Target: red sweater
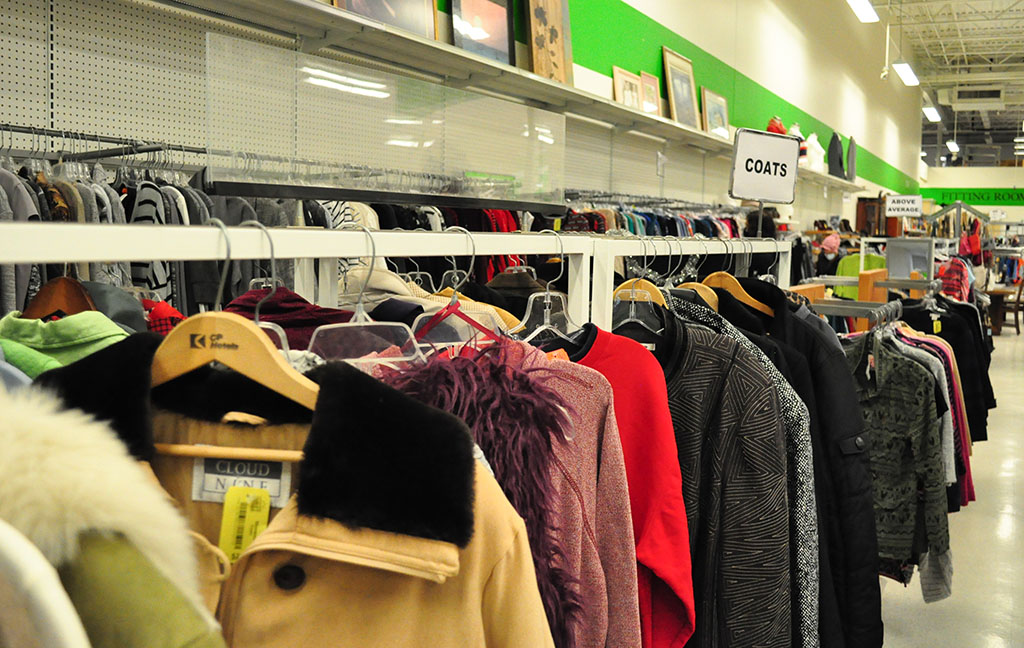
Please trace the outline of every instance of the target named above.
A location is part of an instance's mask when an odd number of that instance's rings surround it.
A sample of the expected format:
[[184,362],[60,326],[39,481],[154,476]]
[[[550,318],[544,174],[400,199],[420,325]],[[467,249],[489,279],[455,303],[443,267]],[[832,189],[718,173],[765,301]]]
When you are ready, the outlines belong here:
[[688,526],[682,491],[682,480],[663,370],[656,358],[644,347],[633,340],[595,328],[590,336],[592,343],[578,362],[603,374],[611,384],[614,395],[614,407],[624,456],[636,547],[642,638],[644,648],[681,648],[693,634],[695,622]]

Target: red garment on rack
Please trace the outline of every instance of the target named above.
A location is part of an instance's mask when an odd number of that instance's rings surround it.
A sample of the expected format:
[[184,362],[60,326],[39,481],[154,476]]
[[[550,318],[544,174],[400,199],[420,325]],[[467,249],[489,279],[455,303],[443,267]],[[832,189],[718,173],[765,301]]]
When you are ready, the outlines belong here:
[[695,608],[692,582],[688,525],[682,493],[682,479],[663,369],[655,357],[640,344],[631,339],[598,329],[593,344],[579,363],[596,370],[606,377],[613,388],[615,413],[623,449],[636,546],[642,638],[643,648],[682,648],[693,633],[695,628]]

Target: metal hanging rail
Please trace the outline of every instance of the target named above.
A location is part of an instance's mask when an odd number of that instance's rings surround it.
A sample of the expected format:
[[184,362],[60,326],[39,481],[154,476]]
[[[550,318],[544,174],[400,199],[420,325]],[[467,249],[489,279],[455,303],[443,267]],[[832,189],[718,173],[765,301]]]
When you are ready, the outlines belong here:
[[902,316],[902,303],[898,301],[884,302],[865,302],[835,299],[826,299],[813,303],[814,312],[824,315],[846,317],[867,318],[872,326],[885,322],[896,321]]

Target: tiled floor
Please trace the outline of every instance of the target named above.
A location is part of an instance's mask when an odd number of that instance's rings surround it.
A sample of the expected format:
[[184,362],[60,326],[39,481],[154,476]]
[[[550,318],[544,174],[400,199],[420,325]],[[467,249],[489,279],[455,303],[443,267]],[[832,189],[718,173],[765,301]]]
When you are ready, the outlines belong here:
[[999,406],[989,414],[989,441],[974,445],[972,464],[978,501],[949,518],[954,565],[953,594],[949,599],[931,604],[924,604],[917,578],[906,589],[890,581],[884,584],[882,600],[886,648],[1024,648],[1024,336],[1016,336],[1011,328],[995,339],[996,348],[990,373]]

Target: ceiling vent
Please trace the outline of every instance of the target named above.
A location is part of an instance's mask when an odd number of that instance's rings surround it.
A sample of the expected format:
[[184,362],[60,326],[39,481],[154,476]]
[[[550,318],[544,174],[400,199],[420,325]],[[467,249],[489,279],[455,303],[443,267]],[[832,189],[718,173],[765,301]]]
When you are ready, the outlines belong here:
[[999,111],[1006,109],[1005,95],[1005,87],[1001,85],[990,85],[986,86],[966,86],[947,89],[939,89],[938,98],[940,104],[951,106],[954,111]]

